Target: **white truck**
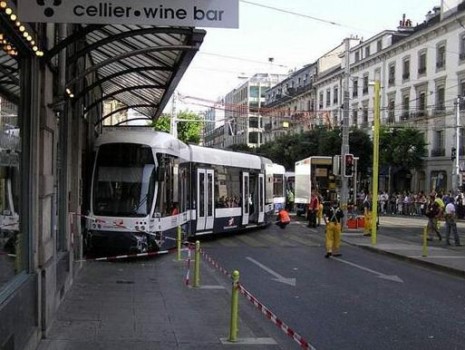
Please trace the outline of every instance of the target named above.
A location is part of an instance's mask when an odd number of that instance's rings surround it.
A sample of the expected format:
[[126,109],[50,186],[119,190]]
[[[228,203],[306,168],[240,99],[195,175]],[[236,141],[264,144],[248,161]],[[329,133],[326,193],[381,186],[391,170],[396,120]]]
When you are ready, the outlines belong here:
[[317,191],[323,199],[323,202],[329,202],[329,201],[337,198],[336,189],[335,177],[333,174],[333,158],[329,156],[311,156],[295,163],[295,206],[297,215],[306,214],[308,204],[310,203],[311,193],[314,188]]

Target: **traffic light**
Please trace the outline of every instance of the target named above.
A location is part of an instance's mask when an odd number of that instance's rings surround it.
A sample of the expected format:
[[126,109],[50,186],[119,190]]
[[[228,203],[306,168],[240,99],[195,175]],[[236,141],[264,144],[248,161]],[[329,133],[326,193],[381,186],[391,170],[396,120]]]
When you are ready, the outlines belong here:
[[351,177],[353,176],[354,166],[354,158],[353,154],[346,154],[345,157],[345,171],[344,176],[347,177]]

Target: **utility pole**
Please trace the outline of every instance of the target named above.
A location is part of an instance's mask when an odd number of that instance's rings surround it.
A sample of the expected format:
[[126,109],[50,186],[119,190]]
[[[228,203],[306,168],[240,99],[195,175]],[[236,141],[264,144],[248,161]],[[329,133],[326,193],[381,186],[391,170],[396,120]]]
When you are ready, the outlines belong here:
[[379,144],[380,122],[380,83],[379,76],[376,76],[374,84],[374,112],[373,117],[374,121],[373,136],[373,153],[372,184],[372,193],[371,197],[372,201],[372,205],[371,236],[372,245],[376,245],[377,237],[377,232],[378,212],[377,208],[378,204],[378,192],[379,170]]
[[178,137],[177,132],[177,128],[176,109],[176,92],[175,90],[172,96],[172,106],[170,124],[170,133],[173,137],[177,138]]
[[459,192],[460,182],[460,130],[461,126],[460,119],[460,106],[461,98],[462,97],[458,96],[456,102],[456,124],[455,131],[456,135],[455,144],[455,168],[453,180],[453,188],[455,192]]
[[341,146],[341,161],[342,165],[341,174],[341,188],[340,201],[341,207],[344,213],[344,217],[347,218],[348,195],[348,178],[344,175],[346,171],[346,163],[345,165],[346,156],[349,152],[349,92],[350,70],[350,38],[345,38],[345,77],[344,82],[343,105],[342,141]]

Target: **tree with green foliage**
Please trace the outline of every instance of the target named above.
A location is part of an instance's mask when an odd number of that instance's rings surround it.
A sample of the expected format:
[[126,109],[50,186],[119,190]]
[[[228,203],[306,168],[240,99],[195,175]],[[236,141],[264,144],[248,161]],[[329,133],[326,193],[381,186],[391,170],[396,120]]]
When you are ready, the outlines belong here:
[[226,148],[228,149],[228,150],[236,152],[253,153],[253,149],[246,144],[233,144]]
[[[258,149],[258,153],[269,158],[274,162],[281,164],[288,170],[293,170],[296,161],[304,159],[311,156],[332,156],[340,154],[341,150],[341,130],[337,128],[329,130],[323,127],[319,127],[307,132],[298,134],[285,135],[271,142],[264,144]],[[351,153],[360,158],[358,165],[361,172],[365,173],[371,161],[372,143],[368,135],[364,132],[355,128],[350,131],[349,141]]]
[[[202,129],[202,118],[197,114],[193,112],[189,111],[183,111],[178,114],[177,119],[177,129],[178,139],[186,143],[199,144],[201,137],[200,137]],[[162,114],[157,121],[153,122],[151,125],[155,130],[170,133],[170,128],[171,116],[166,114]]]
[[402,127],[392,128],[382,127],[380,130],[380,165],[388,165],[408,169],[421,169],[423,165],[423,158],[425,157],[427,150],[427,145],[424,134],[417,129],[409,127]]

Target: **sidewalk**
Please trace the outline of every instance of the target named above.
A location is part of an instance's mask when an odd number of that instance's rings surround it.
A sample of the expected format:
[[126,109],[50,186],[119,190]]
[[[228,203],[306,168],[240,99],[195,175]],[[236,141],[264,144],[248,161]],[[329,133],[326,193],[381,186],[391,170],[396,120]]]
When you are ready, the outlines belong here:
[[[176,261],[176,254],[168,254],[147,260],[128,262],[87,262],[60,306],[57,318],[48,333],[46,339],[42,340],[37,350],[125,350],[222,349],[233,346],[239,349],[283,349],[276,342],[286,343],[288,348],[293,341],[271,323],[263,319],[263,315],[244,303],[249,303],[245,298],[239,297],[240,316],[238,324],[239,332],[236,343],[229,342],[231,297],[231,282],[202,260],[200,274],[201,280],[200,287],[194,288],[184,285],[187,271],[185,262]],[[193,274],[191,270],[190,277],[192,283]]]
[[[422,233],[426,221],[421,217],[392,217],[380,216],[380,227],[376,236],[376,241],[374,245],[371,237],[363,236],[363,229],[344,230],[342,240],[344,243],[353,245],[406,260],[460,276],[465,277],[465,238],[463,234],[465,227],[465,223],[461,222],[457,224],[462,246],[446,246],[445,241],[444,230],[440,229],[443,234],[443,240],[430,242],[424,248]],[[383,229],[383,221],[392,227],[393,223],[399,227],[410,227],[412,232],[407,235],[403,234],[394,237]],[[453,239],[451,236],[451,243],[453,244]]]
[[[103,350],[204,349],[213,350],[234,347],[241,350],[284,349],[299,348],[298,344],[252,306],[247,299],[239,296],[239,329],[237,342],[229,343],[231,295],[231,282],[203,258],[200,265],[200,287],[194,288],[185,285],[187,267],[185,262],[176,261],[176,254],[166,254],[151,259],[128,262],[85,262],[82,270],[61,305],[56,320],[37,350]],[[382,218],[380,229],[374,245],[371,237],[364,237],[362,229],[344,230],[343,243],[388,254],[420,264],[426,264],[437,269],[465,277],[465,247],[445,246],[445,242],[433,242],[428,248],[426,257],[421,242],[421,230],[424,220],[412,218]],[[407,234],[403,231],[390,230],[388,235],[382,225],[407,228]],[[193,261],[191,263],[189,280],[193,281]],[[465,232],[463,224],[458,230]]]

